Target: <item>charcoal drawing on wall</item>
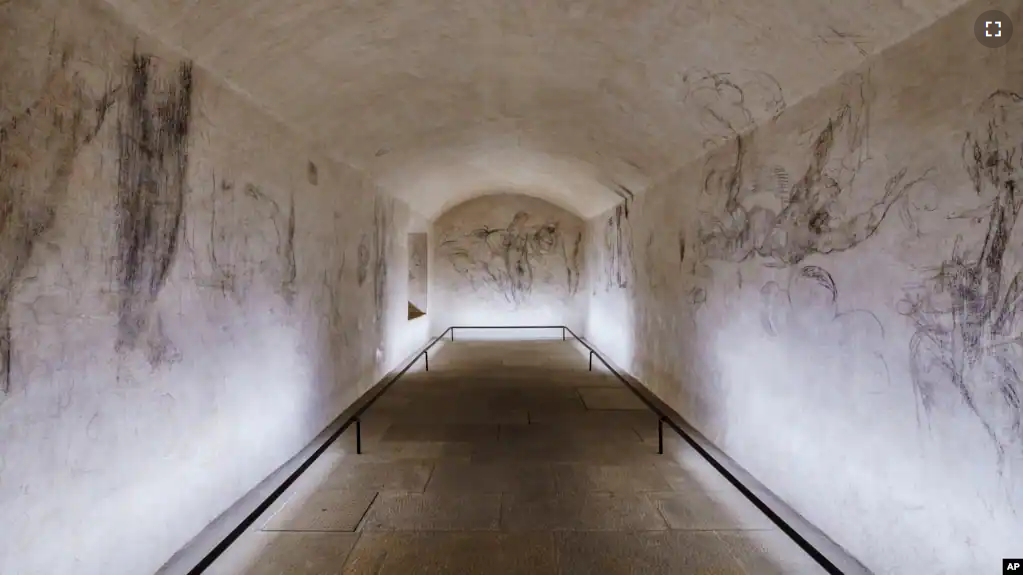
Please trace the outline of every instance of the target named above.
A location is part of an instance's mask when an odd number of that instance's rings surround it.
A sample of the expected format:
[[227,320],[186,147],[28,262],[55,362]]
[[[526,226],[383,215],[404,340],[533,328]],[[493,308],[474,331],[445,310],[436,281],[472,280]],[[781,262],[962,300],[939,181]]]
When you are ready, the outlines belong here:
[[153,366],[171,359],[175,353],[172,345],[164,335],[153,307],[166,281],[178,250],[179,234],[184,216],[193,76],[191,62],[181,63],[173,77],[165,78],[155,70],[150,55],[133,54],[128,69],[126,100],[118,123],[119,167],[117,186],[118,279],[120,300],[117,348],[123,350],[145,346],[145,354]]
[[519,210],[505,227],[493,228],[486,226],[468,232],[445,235],[440,243],[439,250],[456,272],[466,279],[474,289],[488,289],[499,293],[505,301],[517,308],[532,294],[536,274],[555,259],[566,271],[566,292],[572,295],[578,289],[581,234],[566,243],[559,221],[551,219],[535,224],[531,223],[531,214]]
[[[766,282],[760,290],[762,327],[770,338],[780,337],[792,341],[804,342],[815,347],[820,361],[822,354],[835,352],[834,356],[839,362],[848,361],[854,365],[852,369],[871,370],[870,380],[878,383],[879,390],[885,389],[890,381],[889,367],[883,355],[885,330],[877,316],[869,310],[841,310],[839,290],[831,274],[820,266],[806,265],[791,268],[785,286],[773,281]],[[851,357],[849,350],[868,351],[870,356]]]
[[928,279],[910,289],[901,303],[901,313],[911,320],[916,330],[909,346],[913,384],[923,425],[938,413],[950,414],[959,406],[966,407],[989,436],[1001,464],[1005,456],[1012,452],[1019,458],[1021,443],[1022,348],[1021,344],[1022,280],[1021,254],[1012,247],[1020,248],[1021,174],[1021,95],[1008,91],[996,91],[983,102],[967,130],[962,147],[964,167],[978,200],[978,206],[966,212],[951,214],[950,219],[973,218],[985,232],[973,241],[958,237],[949,257],[931,270]]
[[773,75],[763,72],[717,72],[702,68],[694,68],[683,73],[684,100],[689,107],[695,110],[706,137],[703,144],[706,149],[719,143],[724,139],[731,139],[752,128],[759,119],[764,120],[777,118],[785,108],[786,104],[780,84]]
[[[812,254],[829,254],[854,248],[874,235],[891,207],[909,188],[923,181],[928,172],[911,176],[905,168],[893,174],[867,210],[850,214],[844,209],[859,171],[870,158],[869,147],[870,90],[867,78],[857,77],[847,82],[845,94],[837,108],[817,135],[808,153],[807,168],[795,182],[784,167],[764,166],[749,171],[745,166],[747,139],[739,136],[708,158],[704,166],[703,191],[714,198],[720,209],[703,213],[699,227],[699,241],[702,261],[715,260],[737,263],[756,257],[764,259],[769,266],[783,267],[798,264]],[[761,194],[773,197],[778,209],[748,201]]]
[[633,236],[629,213],[629,202],[624,202],[615,207],[611,214],[604,223],[603,231],[604,249],[604,266],[605,286],[606,290],[614,288],[624,289],[629,287],[634,275],[633,244]]
[[13,391],[12,363],[16,356],[10,317],[11,301],[38,242],[53,227],[60,206],[66,198],[74,164],[82,150],[97,137],[118,93],[117,87],[109,87],[100,94],[91,94],[71,68],[73,55],[69,47],[58,48],[51,40],[46,72],[37,96],[29,106],[12,114],[0,124],[0,401]]
[[578,232],[570,247],[565,255],[566,265],[565,267],[567,288],[570,295],[574,295],[579,291],[582,254],[583,232]]
[[294,283],[297,274],[295,260],[295,211],[293,194],[289,198],[288,213],[267,193],[251,182],[237,187],[233,180],[212,174],[213,185],[208,211],[210,219],[209,259],[212,269],[212,278],[202,283],[218,290],[225,296],[230,296],[239,304],[244,302],[253,286],[259,281],[267,282],[286,303],[292,304],[294,299]]
[[[374,203],[373,238],[373,292],[375,316],[378,324],[383,320],[386,307],[386,291],[388,271],[388,261],[391,245],[390,238],[394,209],[393,201],[375,198]],[[363,260],[362,252],[360,252],[360,266],[362,266]]]
[[370,264],[370,238],[365,234],[363,234],[360,241],[357,251],[357,282],[359,286],[363,285],[368,277]]

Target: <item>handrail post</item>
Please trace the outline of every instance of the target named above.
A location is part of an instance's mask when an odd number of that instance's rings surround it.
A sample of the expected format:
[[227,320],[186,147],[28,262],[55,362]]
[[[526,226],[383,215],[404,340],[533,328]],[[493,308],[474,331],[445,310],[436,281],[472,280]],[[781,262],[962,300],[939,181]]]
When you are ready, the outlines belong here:
[[361,419],[356,418],[355,422],[356,426],[356,454],[362,454],[361,443]]
[[566,331],[564,326],[563,325],[561,330],[562,334],[562,341],[565,341],[566,339]]
[[658,454],[664,454],[663,447],[663,428],[664,418],[659,416],[658,427]]
[[454,327],[451,327],[450,330],[450,339],[453,343],[454,341]]
[[589,364],[588,371],[592,371],[593,367],[593,360],[594,354],[593,350],[590,350],[589,355]]
[[429,371],[429,360],[428,351],[424,349],[423,355],[425,363],[425,371]]

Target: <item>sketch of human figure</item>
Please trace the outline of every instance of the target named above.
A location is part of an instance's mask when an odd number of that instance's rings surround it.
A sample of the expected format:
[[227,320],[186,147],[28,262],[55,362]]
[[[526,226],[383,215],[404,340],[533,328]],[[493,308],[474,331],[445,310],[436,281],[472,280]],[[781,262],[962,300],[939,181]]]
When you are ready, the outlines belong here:
[[58,209],[67,197],[75,163],[80,154],[99,134],[118,94],[118,88],[110,87],[99,95],[89,91],[83,79],[74,70],[73,55],[69,47],[59,48],[52,42],[44,79],[35,99],[24,109],[15,111],[0,122],[0,401],[13,390],[11,381],[13,348],[10,309],[14,294],[37,245],[46,232],[54,226]]
[[[780,167],[765,168],[750,184],[744,185],[745,138],[737,136],[724,151],[709,158],[705,165],[704,192],[724,200],[723,210],[719,213],[705,214],[700,225],[699,238],[702,260],[719,260],[738,263],[757,256],[767,259],[772,266],[797,265],[809,255],[845,251],[858,245],[874,233],[895,201],[924,177],[908,179],[906,169],[900,170],[888,180],[881,195],[866,211],[843,216],[844,193],[849,193],[860,169],[868,159],[868,109],[866,84],[862,82],[852,84],[841,105],[814,140],[807,169],[797,181],[790,184],[789,175]],[[762,205],[747,206],[746,200],[765,191],[774,196],[779,209]]]
[[443,240],[440,247],[458,273],[467,278],[476,289],[481,284],[500,292],[509,303],[517,306],[522,304],[532,291],[535,267],[547,256],[558,256],[565,259],[566,266],[576,265],[565,251],[558,222],[553,220],[537,225],[529,225],[529,213],[521,211],[515,214],[509,224],[504,229],[480,228],[458,237]]
[[965,169],[983,205],[979,208],[950,216],[950,218],[977,218],[979,213],[987,213],[987,225],[983,240],[972,247],[958,237],[950,257],[934,269],[931,277],[915,290],[911,290],[901,303],[901,312],[913,321],[916,329],[910,343],[911,370],[915,391],[926,416],[940,407],[950,411],[963,404],[976,416],[994,443],[1001,459],[1011,446],[1019,457],[1021,438],[1021,362],[1022,265],[1020,254],[1011,255],[1013,230],[1018,229],[1016,245],[1020,245],[1018,224],[1022,201],[1021,95],[1007,91],[996,91],[981,104],[963,142],[962,153]]
[[706,136],[703,145],[706,149],[724,138],[733,138],[753,127],[758,119],[778,117],[786,106],[781,87],[773,76],[764,72],[747,71],[738,73],[716,72],[701,67],[685,71],[682,78],[684,87],[683,99],[687,106],[695,111]]
[[605,289],[629,287],[634,272],[632,227],[629,217],[629,203],[625,202],[616,206],[612,213],[605,222],[603,229]]

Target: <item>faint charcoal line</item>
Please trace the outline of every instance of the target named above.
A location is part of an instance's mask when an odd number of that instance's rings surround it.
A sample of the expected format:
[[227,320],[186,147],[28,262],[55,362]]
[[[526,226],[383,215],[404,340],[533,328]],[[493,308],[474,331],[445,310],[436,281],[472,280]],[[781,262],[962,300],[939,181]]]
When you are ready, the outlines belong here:
[[357,252],[357,282],[359,286],[363,286],[369,274],[370,254],[370,249],[368,243],[368,238],[366,234],[363,234],[360,241]]
[[[774,281],[765,282],[760,291],[761,301],[761,321],[764,331],[771,337],[796,334],[823,344],[843,347],[845,338],[857,332],[856,327],[866,321],[877,334],[877,342],[884,341],[886,334],[884,326],[874,312],[865,309],[839,310],[840,293],[831,273],[819,266],[803,266],[792,271],[787,284],[784,288]],[[803,290],[812,289],[818,292],[818,297],[806,301],[794,300],[794,290],[799,286]],[[887,363],[881,353],[872,349],[871,354],[879,359],[884,368],[886,384],[891,382]],[[831,324],[839,323],[837,329],[830,329]],[[807,317],[807,312],[814,312],[817,316]]]
[[227,192],[233,188],[233,184],[226,180],[221,180],[219,186],[215,173],[211,172],[213,187],[211,194],[211,220],[209,236],[209,256],[214,275],[214,286],[221,291],[222,296],[227,296],[230,292],[239,302],[242,296],[237,294],[234,275],[227,265],[221,263],[217,256],[216,247],[219,241],[217,237],[218,225],[217,215],[218,209],[218,193]]
[[318,185],[318,169],[316,164],[312,161],[308,161],[307,168],[307,179],[309,183],[315,186]]
[[10,322],[8,317],[5,314],[0,320],[0,355],[0,390],[0,400],[2,400],[11,392],[11,351],[12,343]]
[[567,290],[570,295],[575,295],[578,291],[580,279],[580,268],[579,261],[583,237],[582,232],[579,232],[574,241],[570,254],[565,258],[566,262]]
[[[187,143],[189,132],[193,78],[191,61],[179,65],[176,79],[165,86],[153,76],[151,56],[132,54],[125,111],[119,122],[118,226],[120,302],[117,349],[134,349],[148,329],[161,330],[160,321],[150,322],[151,309],[167,279],[178,249],[179,233],[182,225],[188,161]],[[165,361],[163,343],[151,344],[148,357],[153,366]]]
[[373,264],[374,280],[374,294],[375,316],[379,324],[383,318],[386,303],[387,261],[391,220],[391,210],[390,201],[385,203],[379,199],[375,199],[374,208],[374,260]]
[[295,234],[296,228],[295,205],[294,193],[292,193],[289,202],[289,210],[285,240],[283,249],[284,269],[284,273],[282,283],[282,296],[289,305],[293,304],[295,295],[295,282],[297,275],[297,267],[295,253]]
[[822,43],[829,44],[846,44],[852,46],[864,57],[868,56],[868,52],[863,45],[870,44],[866,41],[864,36],[850,33],[843,32],[832,26],[827,26],[831,36],[819,35],[817,37]]
[[328,328],[331,335],[340,339],[341,346],[346,348],[349,344],[348,333],[345,329],[342,300],[339,293],[342,288],[346,263],[346,257],[344,252],[341,253],[341,261],[332,283],[327,270],[323,271],[322,284],[327,293],[329,309],[328,314]]
[[632,228],[629,220],[628,211],[624,203],[615,207],[612,214],[605,223],[604,235],[606,258],[606,270],[607,278],[606,289],[615,287],[621,289],[628,288],[632,279],[633,251]]
[[[278,285],[277,293],[290,305],[294,302],[295,289],[294,284],[297,274],[294,245],[295,227],[295,209],[294,192],[290,193],[289,200],[289,212],[286,218],[279,204],[271,197],[254,184],[248,182],[244,188],[245,196],[253,200],[266,205],[270,209],[269,220],[274,227],[276,243],[275,250],[278,262],[274,280]],[[284,219],[284,231],[282,232],[282,219]]]

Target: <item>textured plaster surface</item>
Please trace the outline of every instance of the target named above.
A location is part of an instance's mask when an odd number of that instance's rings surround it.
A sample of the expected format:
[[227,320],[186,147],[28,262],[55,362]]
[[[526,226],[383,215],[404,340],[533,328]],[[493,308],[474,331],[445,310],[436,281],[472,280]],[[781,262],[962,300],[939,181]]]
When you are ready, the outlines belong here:
[[[975,2],[841,78],[839,82],[786,111],[775,120],[693,162],[655,188],[589,222],[590,338],[660,395],[759,480],[877,573],[971,573],[997,570],[994,559],[1021,555],[1021,35],[1003,49],[982,48],[971,32],[974,21],[990,4]],[[999,4],[1020,27],[1020,4]]]
[[[107,0],[132,22],[185,52],[322,145],[327,152],[364,169],[387,190],[409,200],[413,208],[431,219],[463,199],[497,189],[523,189],[590,217],[612,206],[619,185],[637,192],[717,144],[733,130],[772,118],[783,102],[794,103],[834,81],[837,76],[962,4],[962,0],[879,0],[848,2],[805,0],[618,0],[596,3],[569,0],[523,3],[489,0],[424,1],[410,4],[384,0],[224,0],[213,3],[152,0]],[[772,97],[742,117],[709,113],[705,100],[715,92],[734,98],[733,84]]]
[[585,314],[586,292],[582,286],[584,221],[577,216],[539,198],[517,194],[495,194],[470,200],[448,211],[434,222],[433,231],[434,244],[430,295],[434,332],[438,333],[451,325],[567,325],[579,328]]
[[406,225],[412,216],[404,203],[376,195],[368,180],[302,145],[296,134],[228,90],[207,72],[119,23],[104,3],[36,0],[0,5],[0,31],[9,49],[0,52],[0,366],[0,570],[5,573],[151,573],[217,515],[298,450],[389,367],[425,338],[426,321],[413,328],[406,325]]

